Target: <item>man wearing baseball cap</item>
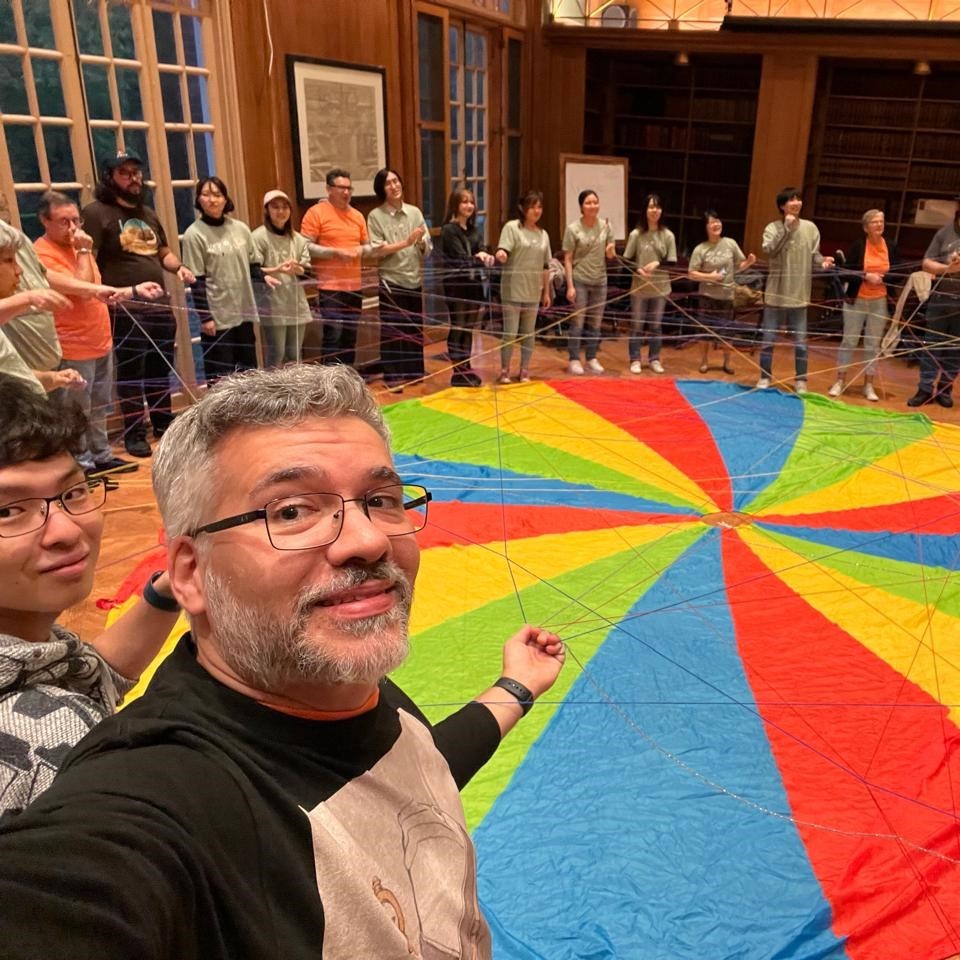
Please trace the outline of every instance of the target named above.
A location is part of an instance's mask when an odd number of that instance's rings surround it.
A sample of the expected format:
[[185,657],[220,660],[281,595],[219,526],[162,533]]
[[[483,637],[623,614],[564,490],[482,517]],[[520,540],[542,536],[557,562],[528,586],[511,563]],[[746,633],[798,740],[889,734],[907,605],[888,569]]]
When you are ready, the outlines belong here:
[[193,283],[194,277],[169,247],[166,234],[153,209],[144,204],[143,161],[134,154],[120,153],[103,161],[94,201],[82,210],[82,226],[92,240],[103,282],[113,287],[132,287],[134,300],[110,305],[118,396],[123,417],[125,449],[135,457],[151,456],[144,417],[145,403],[155,438],[160,438],[172,419],[169,381],[173,363],[176,320],[166,298],[153,302],[138,299],[138,284],[163,283],[163,272],[174,274],[185,284]]

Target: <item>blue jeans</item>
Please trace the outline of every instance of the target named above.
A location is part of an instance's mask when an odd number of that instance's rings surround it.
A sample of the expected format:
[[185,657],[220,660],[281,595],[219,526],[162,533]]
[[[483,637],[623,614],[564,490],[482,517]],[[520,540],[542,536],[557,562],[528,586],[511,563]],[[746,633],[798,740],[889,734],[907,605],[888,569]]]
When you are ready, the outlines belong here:
[[[581,338],[585,341],[586,357],[588,361],[596,357],[600,340],[600,328],[603,316],[607,290],[607,283],[591,284],[575,281],[576,292],[575,309],[570,318],[570,332],[568,336],[569,360],[579,360],[581,342]],[[585,321],[587,321],[587,335],[582,337]]]
[[641,356],[642,333],[645,326],[648,342],[648,361],[659,359],[662,342],[662,321],[666,301],[665,297],[641,297],[636,294],[631,294],[631,312],[632,328],[629,341],[629,357],[631,361],[640,360]]
[[785,307],[765,306],[762,322],[762,345],[759,359],[762,377],[772,378],[772,359],[774,344],[780,324],[785,321],[795,340],[795,360],[796,380],[806,380],[808,360],[807,351],[807,307]]
[[85,437],[85,449],[77,455],[77,460],[84,470],[94,469],[95,464],[111,459],[112,455],[107,433],[106,420],[112,401],[113,379],[113,353],[109,352],[101,357],[87,360],[62,360],[59,369],[74,369],[86,380],[86,385],[79,389],[73,388],[62,391],[65,402],[77,405],[88,419],[88,425]]
[[920,353],[920,374],[919,389],[931,393],[938,391],[949,393],[960,368],[960,351],[957,346],[960,335],[960,300],[950,296],[933,294],[928,302],[923,337],[924,346]]

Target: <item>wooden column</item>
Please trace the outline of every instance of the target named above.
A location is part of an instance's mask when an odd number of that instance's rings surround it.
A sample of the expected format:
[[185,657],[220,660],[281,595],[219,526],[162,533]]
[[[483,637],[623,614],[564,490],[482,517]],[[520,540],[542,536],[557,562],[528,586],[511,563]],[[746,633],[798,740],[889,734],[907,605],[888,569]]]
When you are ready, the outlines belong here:
[[[763,227],[778,216],[775,199],[782,187],[794,185],[802,189],[815,95],[817,75],[817,57],[815,53],[803,54],[786,50],[765,55],[757,108],[756,127],[743,249],[759,254]],[[815,219],[815,210],[805,212]]]

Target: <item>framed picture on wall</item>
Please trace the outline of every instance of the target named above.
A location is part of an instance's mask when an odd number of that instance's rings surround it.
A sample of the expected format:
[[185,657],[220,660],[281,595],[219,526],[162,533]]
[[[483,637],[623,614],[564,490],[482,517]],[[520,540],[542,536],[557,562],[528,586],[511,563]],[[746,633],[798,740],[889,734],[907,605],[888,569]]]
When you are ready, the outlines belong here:
[[356,197],[373,196],[373,178],[386,162],[385,68],[350,64],[287,54],[287,68],[297,192],[301,203],[326,197],[325,173],[334,166],[350,171]]

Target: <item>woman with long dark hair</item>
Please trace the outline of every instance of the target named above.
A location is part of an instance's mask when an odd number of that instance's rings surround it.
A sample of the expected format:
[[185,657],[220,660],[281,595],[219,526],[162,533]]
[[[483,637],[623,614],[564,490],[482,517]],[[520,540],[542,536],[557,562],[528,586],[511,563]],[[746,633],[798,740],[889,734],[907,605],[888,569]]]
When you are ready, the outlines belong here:
[[675,263],[677,259],[675,235],[662,224],[662,202],[659,194],[651,193],[643,198],[641,218],[635,229],[629,235],[623,258],[634,263],[635,269],[631,291],[631,318],[633,327],[629,341],[630,372],[637,374],[641,373],[641,336],[645,329],[648,342],[648,360],[651,370],[659,374],[665,372],[660,359],[662,341],[662,322],[666,301],[672,290],[669,275],[664,267]]
[[207,383],[212,382],[234,371],[255,368],[256,360],[254,324],[258,318],[253,282],[265,283],[270,287],[278,286],[280,281],[272,276],[264,277],[248,225],[227,215],[235,209],[225,183],[217,177],[204,177],[197,182],[195,202],[201,216],[184,232],[181,248],[183,262],[197,278],[190,292],[201,321],[201,339]]
[[451,384],[455,386],[481,386],[481,377],[469,369],[469,364],[473,332],[477,327],[480,310],[484,299],[481,272],[483,267],[491,267],[495,262],[494,257],[483,249],[482,236],[476,224],[476,204],[473,192],[465,188],[457,188],[449,196],[438,246],[444,265],[443,285],[449,316],[449,330],[447,339],[448,355],[453,366]]
[[495,254],[496,261],[504,266],[501,283],[501,301],[503,313],[503,343],[501,347],[501,369],[498,383],[511,383],[510,368],[514,344],[519,341],[521,352],[519,375],[520,383],[530,380],[529,367],[533,352],[536,321],[539,306],[549,307],[551,302],[549,271],[551,251],[548,234],[538,225],[543,212],[543,194],[532,190],[525,193],[518,202],[519,218],[507,222],[502,229]]

